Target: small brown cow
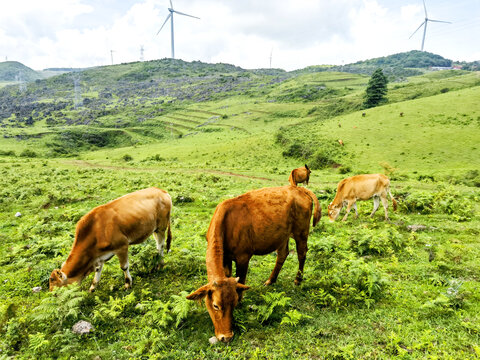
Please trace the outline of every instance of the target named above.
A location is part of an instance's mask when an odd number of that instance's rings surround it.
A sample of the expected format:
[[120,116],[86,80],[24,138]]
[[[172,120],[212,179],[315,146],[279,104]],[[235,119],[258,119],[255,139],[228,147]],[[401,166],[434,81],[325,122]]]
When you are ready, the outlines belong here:
[[[288,246],[289,238],[293,237],[296,243],[299,266],[295,281],[296,285],[302,281],[304,264],[306,258],[310,219],[312,215],[312,203],[314,204],[313,227],[317,224],[321,217],[321,209],[317,198],[313,192],[304,187],[284,186],[282,187],[266,188],[248,192],[235,198],[226,200],[218,205],[213,216],[206,236],[208,241],[206,256],[208,283],[186,297],[191,300],[205,299],[206,306],[214,325],[216,338],[226,343],[232,339],[233,310],[242,296],[244,290],[249,288],[245,283],[250,258],[254,255],[265,255],[277,250],[277,256],[275,267],[265,285],[269,285],[275,282],[289,251]],[[231,277],[233,260],[236,264],[236,278]]]
[[132,279],[129,272],[128,249],[129,245],[143,243],[153,232],[156,242],[161,264],[163,264],[163,257],[166,229],[167,233],[166,247],[169,251],[171,241],[170,218],[172,203],[170,195],[166,191],[153,187],[128,194],[95,208],[81,218],[77,223],[74,243],[67,259],[60,269],[53,270],[49,280],[49,286],[50,292],[55,287],[63,286],[75,282],[81,283],[84,278],[94,270],[95,275],[89,291],[94,291],[100,279],[104,263],[115,255],[119,258],[120,266],[125,275],[125,288],[130,288],[132,284]]
[[385,219],[388,220],[388,214],[387,210],[388,206],[387,194],[391,196],[394,210],[396,210],[397,204],[390,191],[390,181],[384,174],[367,174],[365,175],[358,175],[341,180],[337,187],[337,192],[335,197],[328,207],[328,216],[331,222],[335,221],[339,215],[341,210],[345,205],[347,206],[346,213],[342,220],[346,221],[352,205],[355,211],[355,219],[358,215],[356,200],[367,200],[373,197],[374,207],[370,216],[372,217],[378,209],[381,199],[385,213]]
[[297,169],[292,170],[292,171],[289,177],[289,181],[292,186],[297,186],[297,184],[301,183],[305,183],[307,186],[309,181],[309,177],[311,173],[311,171],[305,163],[305,167],[295,168]]

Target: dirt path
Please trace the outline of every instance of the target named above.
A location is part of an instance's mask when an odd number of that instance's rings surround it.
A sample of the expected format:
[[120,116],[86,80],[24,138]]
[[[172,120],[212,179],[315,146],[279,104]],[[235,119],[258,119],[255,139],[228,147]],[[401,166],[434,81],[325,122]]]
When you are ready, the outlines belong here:
[[[99,168],[113,170],[141,171],[145,171],[149,172],[158,171],[158,169],[121,166],[110,165],[96,164],[83,160],[67,160],[62,162],[65,164],[81,167],[95,168]],[[182,172],[195,173],[201,172],[235,177],[252,179],[259,180],[270,181],[272,182],[277,180],[269,178],[253,176],[218,170],[208,169],[180,169],[176,168],[171,171],[177,170]]]

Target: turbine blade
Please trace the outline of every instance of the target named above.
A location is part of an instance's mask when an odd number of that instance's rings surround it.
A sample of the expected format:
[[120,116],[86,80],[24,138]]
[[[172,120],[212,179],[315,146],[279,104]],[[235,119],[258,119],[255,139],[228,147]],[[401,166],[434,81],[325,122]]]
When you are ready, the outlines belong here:
[[170,3],[172,10],[173,8],[172,0],[170,0]]
[[427,20],[433,22],[447,23],[451,24],[451,22],[446,21],[442,21],[429,19]]
[[194,16],[180,12],[172,9],[173,11],[174,12],[180,15],[188,16],[193,18],[200,19],[199,17]]
[[425,21],[421,23],[419,27],[415,30],[409,38],[410,39],[420,28],[424,25],[426,21]]
[[428,18],[427,14],[426,3],[425,5],[425,0],[423,0],[424,9],[425,13],[425,18]]
[[159,33],[170,18],[172,15],[171,13],[170,13],[165,20],[161,27],[158,31],[156,35],[160,34]]

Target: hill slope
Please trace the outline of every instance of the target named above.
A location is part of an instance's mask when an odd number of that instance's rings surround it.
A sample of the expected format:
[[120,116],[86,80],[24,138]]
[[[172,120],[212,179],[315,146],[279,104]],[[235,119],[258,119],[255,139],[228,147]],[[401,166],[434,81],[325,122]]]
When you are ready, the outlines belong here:
[[43,76],[34,70],[18,62],[14,61],[6,61],[4,62],[0,62],[0,81],[4,81],[8,82],[15,81],[20,81],[29,82],[38,79],[42,78]]

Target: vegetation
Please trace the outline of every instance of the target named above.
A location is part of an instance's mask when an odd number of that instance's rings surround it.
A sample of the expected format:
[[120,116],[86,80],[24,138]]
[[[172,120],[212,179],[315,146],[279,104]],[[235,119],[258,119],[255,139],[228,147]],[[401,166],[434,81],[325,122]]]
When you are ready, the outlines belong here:
[[369,108],[374,107],[382,103],[386,102],[387,86],[388,81],[381,69],[377,69],[372,75],[367,85],[365,94],[365,98],[364,107]]
[[[388,101],[381,106],[361,111],[368,76],[334,71],[308,72],[248,71],[224,64],[213,65],[163,60],[154,62],[125,64],[81,71],[81,104],[76,107],[71,73],[29,84],[24,92],[10,86],[0,89],[1,116],[0,169],[0,358],[97,358],[107,359],[152,358],[170,359],[305,358],[346,359],[397,358],[475,358],[480,356],[480,242],[480,147],[479,73],[463,71],[430,72],[388,84]],[[247,279],[250,288],[235,311],[235,337],[229,345],[208,343],[214,329],[204,305],[188,301],[185,296],[206,282],[205,234],[216,205],[223,200],[260,187],[288,185],[289,171],[306,163],[312,168],[309,187],[317,196],[325,212],[340,179],[358,173],[385,173],[392,179],[392,191],[399,204],[397,212],[390,211],[391,222],[384,222],[381,209],[370,219],[372,201],[358,203],[359,218],[330,224],[325,218],[311,230],[303,283],[297,287],[293,283],[298,266],[295,253],[288,257],[276,284],[269,287],[262,286],[276,263],[273,255],[253,257]],[[76,222],[92,208],[128,193],[152,185],[168,190],[174,204],[172,219],[172,251],[166,255],[164,268],[155,271],[155,243],[152,239],[129,248],[133,289],[123,291],[123,274],[115,257],[106,264],[96,293],[87,293],[92,274],[83,283],[47,292],[49,274],[66,260],[73,241]],[[92,323],[94,331],[77,336],[71,329],[80,319]]]

